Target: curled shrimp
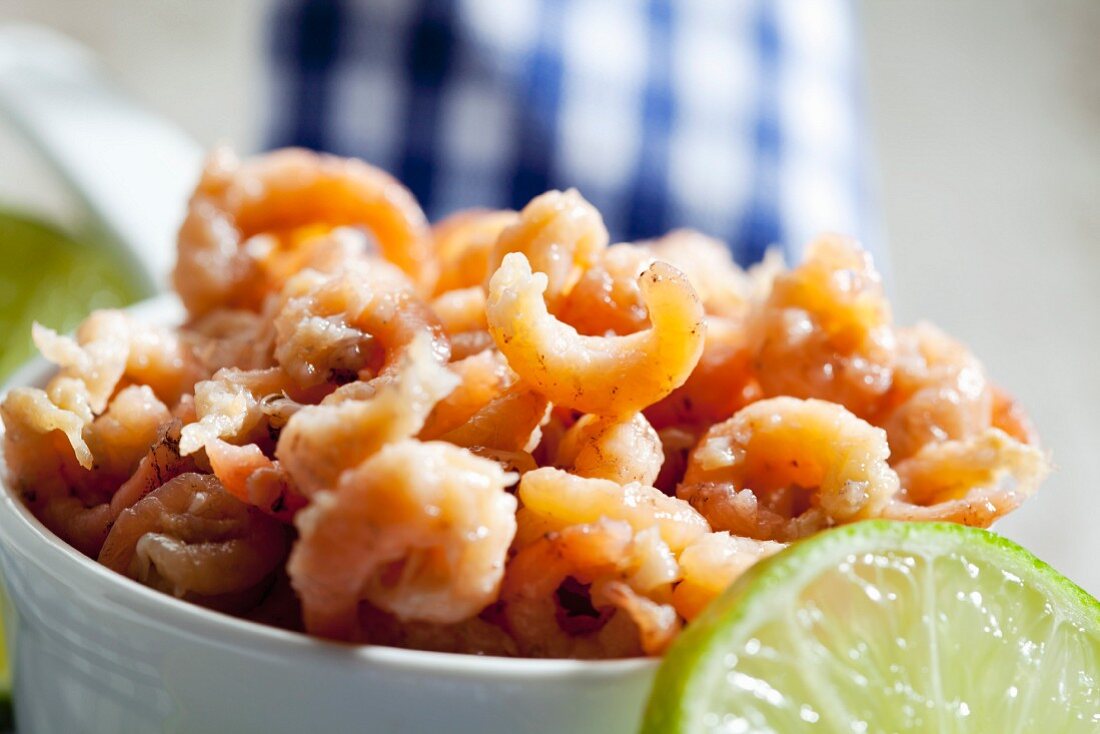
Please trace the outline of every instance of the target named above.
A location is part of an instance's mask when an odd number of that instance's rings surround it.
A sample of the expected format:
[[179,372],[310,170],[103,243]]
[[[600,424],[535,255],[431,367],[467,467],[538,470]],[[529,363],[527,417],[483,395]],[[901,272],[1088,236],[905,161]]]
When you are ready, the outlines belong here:
[[671,585],[680,574],[674,557],[655,527],[637,534],[628,522],[601,518],[590,524],[574,525],[541,537],[519,550],[507,567],[500,595],[504,619],[523,656],[539,657],[611,658],[660,653],[679,630],[679,620],[671,606],[660,600],[671,596]]
[[661,399],[686,381],[701,354],[706,329],[701,305],[687,280],[671,266],[656,261],[641,275],[640,284],[652,325],[644,331],[625,336],[594,337],[581,335],[549,314],[542,296],[548,284],[545,274],[532,272],[523,254],[510,253],[491,279],[488,313],[491,334],[513,370],[555,404],[601,415],[618,415],[636,412]]
[[891,519],[917,521],[950,521],[978,527],[989,527],[996,519],[1013,510],[1034,493],[1049,471],[1049,462],[1040,450],[1017,440],[997,428],[991,428],[979,435],[963,440],[929,444],[895,466],[902,486],[898,496],[884,508],[882,515]]
[[[49,529],[83,553],[94,556],[105,537],[110,524],[109,508],[101,494],[82,491],[90,479],[92,455],[82,436],[83,428],[91,422],[90,408],[85,404],[82,409],[70,410],[54,403],[45,391],[35,388],[15,388],[8,392],[0,406],[0,412],[4,425],[4,453],[12,486],[35,516]],[[73,380],[78,383],[83,393],[83,383]]]
[[374,265],[354,268],[336,275],[326,276],[313,272],[304,273],[289,281],[283,293],[284,303],[275,319],[275,357],[279,364],[302,386],[313,386],[332,380],[346,382],[359,378],[361,372],[393,371],[412,341],[422,335],[430,338],[434,357],[443,364],[449,360],[450,349],[441,324],[430,308],[411,291],[385,270],[390,266],[380,261]]
[[265,589],[264,585],[285,557],[287,542],[282,525],[226,493],[216,478],[209,475],[186,473],[171,479],[119,514],[99,554],[100,563],[147,586],[213,608],[240,611],[256,602]]
[[[733,493],[747,491],[763,508],[790,520],[808,512],[826,525],[877,516],[898,490],[898,477],[888,464],[889,450],[884,431],[861,420],[840,405],[817,400],[782,397],[759,401],[744,408],[726,422],[710,427],[693,452],[678,495],[690,501],[719,530],[745,531],[722,524],[721,503],[701,500],[714,495],[699,491],[727,483]],[[776,538],[768,533],[759,539]]]
[[585,415],[564,434],[557,452],[556,465],[582,477],[605,478],[621,484],[637,483],[651,486],[659,474],[665,456],[659,436],[641,413],[620,418]]
[[490,256],[488,274],[493,275],[510,253],[522,253],[535,271],[544,274],[546,283],[544,290],[546,304],[551,313],[556,313],[584,270],[590,266],[607,246],[609,237],[599,212],[574,189],[563,191],[549,191],[533,199],[520,213],[518,221],[503,230],[500,234]]
[[490,256],[501,232],[518,221],[518,213],[507,210],[489,210],[474,209],[457,212],[432,226],[432,235],[440,272],[435,291],[437,295],[450,291],[474,287],[483,288],[490,271],[489,264]]
[[739,409],[761,397],[759,384],[753,371],[753,350],[743,321],[708,316],[705,341],[698,364],[684,383],[664,398],[646,409],[644,414],[658,429],[675,426],[705,427],[727,419]]
[[386,446],[358,467],[342,476],[334,492],[317,494],[295,520],[301,534],[287,566],[294,587],[302,601],[307,631],[334,639],[356,639],[359,601],[363,600],[401,619],[453,624],[474,616],[495,600],[503,573],[507,551],[515,531],[515,499],[503,489],[510,480],[497,464],[445,443],[405,441]]
[[387,174],[363,162],[294,149],[282,150],[242,162],[226,149],[216,150],[209,158],[179,234],[179,256],[173,275],[174,285],[191,314],[199,315],[223,306],[258,310],[267,296],[280,290],[284,274],[298,269],[301,250],[320,235],[338,226],[363,226],[372,233],[382,255],[404,271],[425,290],[429,290],[436,276],[429,231],[422,210],[407,189]]
[[672,602],[677,612],[685,619],[689,621],[697,617],[710,602],[718,596],[755,563],[782,550],[786,544],[770,541],[764,541],[732,535],[728,532],[715,532],[704,535],[682,551],[678,558],[683,578],[675,587]]
[[414,436],[420,431],[436,403],[452,391],[458,385],[458,378],[434,358],[431,343],[425,336],[413,342],[393,379],[376,378],[377,387],[363,399],[349,399],[302,407],[291,416],[281,431],[275,451],[276,457],[302,494],[310,497],[321,490],[334,488],[338,477],[343,471],[359,464],[386,444]]
[[625,521],[638,533],[654,527],[674,554],[711,529],[706,520],[685,501],[667,495],[652,487],[635,483],[621,485],[611,480],[579,477],[556,468],[545,467],[523,474],[517,493],[523,505],[522,513],[538,520],[542,533],[571,526],[593,523],[602,518]]
[[890,386],[896,351],[889,305],[885,298],[882,283],[869,255],[851,240],[827,236],[810,244],[801,266],[776,276],[769,296],[752,312],[751,323],[756,349],[755,371],[766,396],[787,395],[802,398],[817,398],[843,404],[858,415],[866,415]]
[[949,440],[965,439],[980,433],[991,425],[994,396],[982,365],[965,346],[930,324],[922,323],[898,331],[899,357],[894,372],[893,382],[877,421],[887,431],[894,460],[898,461],[914,454],[927,443]]
[[[83,383],[71,378],[59,378],[51,386],[54,400],[45,392],[32,388],[18,388],[9,392],[0,406],[0,415],[5,426],[4,451],[14,486],[34,514],[52,531],[85,554],[94,557],[102,545],[118,512],[125,508],[124,498],[136,501],[131,488],[143,480],[152,446],[156,447],[171,416],[148,387],[129,386],[118,393],[102,415],[92,420],[86,403],[71,402],[73,396],[85,395]],[[64,388],[73,389],[68,397]],[[165,464],[165,475],[171,469]]]

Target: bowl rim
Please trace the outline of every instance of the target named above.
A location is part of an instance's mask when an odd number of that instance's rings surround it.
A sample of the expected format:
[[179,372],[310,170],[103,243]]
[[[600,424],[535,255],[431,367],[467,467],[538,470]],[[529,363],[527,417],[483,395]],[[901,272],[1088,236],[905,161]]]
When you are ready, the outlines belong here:
[[[659,664],[659,658],[635,658],[597,660],[515,658],[414,650],[378,645],[356,645],[326,640],[210,610],[152,589],[107,568],[76,550],[43,525],[11,490],[0,450],[0,512],[11,520],[6,533],[0,533],[0,544],[18,548],[19,563],[25,559],[42,571],[63,581],[68,577],[91,583],[110,593],[113,602],[123,604],[143,617],[143,621],[170,635],[193,635],[260,654],[315,657],[342,665],[368,665],[397,672],[429,673],[447,676],[476,676],[501,680],[549,680],[568,677],[616,677],[649,672]],[[184,313],[173,293],[156,295],[124,310],[141,320],[163,323],[170,318],[178,319]],[[41,385],[54,366],[38,355],[16,369],[0,387],[0,399],[13,387]],[[0,439],[5,429],[0,423]]]

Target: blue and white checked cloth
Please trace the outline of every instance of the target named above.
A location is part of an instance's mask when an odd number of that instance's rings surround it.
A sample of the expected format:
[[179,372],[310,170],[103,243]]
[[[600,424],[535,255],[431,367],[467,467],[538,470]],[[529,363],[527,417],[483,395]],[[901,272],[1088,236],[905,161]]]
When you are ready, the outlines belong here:
[[363,158],[394,173],[410,187],[432,219],[467,206],[521,207],[545,189],[576,186],[602,213],[616,240],[645,239],[685,225],[724,239],[742,264],[758,260],[767,246],[780,243],[792,258],[813,235],[825,230],[854,234],[873,247],[874,230],[868,204],[859,79],[851,7],[843,0],[282,0],[274,11],[270,53],[272,73],[270,145],[300,145]]

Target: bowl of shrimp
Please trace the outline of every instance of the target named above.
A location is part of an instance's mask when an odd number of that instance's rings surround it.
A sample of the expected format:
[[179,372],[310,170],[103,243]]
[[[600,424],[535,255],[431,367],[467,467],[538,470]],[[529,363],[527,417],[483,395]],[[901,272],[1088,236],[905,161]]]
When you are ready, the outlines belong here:
[[209,157],[179,232],[174,292],[128,311],[96,311],[70,336],[36,326],[33,338],[43,356],[14,377],[2,396],[4,491],[0,501],[0,564],[15,607],[16,700],[18,723],[32,731],[635,731],[657,661],[681,630],[753,563],[823,529],[868,518],[989,525],[1035,492],[1049,466],[1026,415],[964,346],[932,325],[896,326],[871,257],[849,238],[824,235],[790,268],[774,256],[745,272],[721,242],[684,229],[652,241],[613,244],[598,212],[576,190],[546,192],[518,212],[472,209],[430,225],[411,194],[388,174],[357,160],[286,149],[243,161],[221,149]]

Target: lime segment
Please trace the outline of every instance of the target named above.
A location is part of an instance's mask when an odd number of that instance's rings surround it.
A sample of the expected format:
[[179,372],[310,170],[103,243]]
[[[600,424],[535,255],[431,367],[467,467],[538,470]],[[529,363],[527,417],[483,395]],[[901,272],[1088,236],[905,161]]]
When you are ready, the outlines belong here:
[[757,565],[688,627],[667,655],[657,675],[643,726],[643,733],[716,732],[727,734],[814,732],[1100,732],[1100,603],[1023,549],[991,532],[954,525],[872,521],[848,526],[808,539]]
[[118,307],[132,302],[142,295],[132,267],[122,264],[107,247],[74,241],[57,229],[26,217],[0,212],[0,335],[0,377],[31,356],[33,349],[30,337],[31,322],[35,320],[63,332],[73,328],[91,309]]

